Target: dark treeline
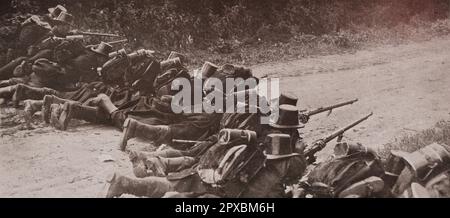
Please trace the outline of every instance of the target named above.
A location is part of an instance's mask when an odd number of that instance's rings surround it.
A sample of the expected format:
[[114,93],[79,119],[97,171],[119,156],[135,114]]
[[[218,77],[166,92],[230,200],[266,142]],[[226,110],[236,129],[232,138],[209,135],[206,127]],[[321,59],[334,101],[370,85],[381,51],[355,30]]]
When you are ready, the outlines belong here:
[[355,26],[377,26],[388,27],[403,23],[408,23],[412,20],[418,18],[431,21],[448,17],[450,0],[299,0],[131,0],[127,1],[111,0],[3,0],[1,11],[3,18],[16,14],[31,13],[45,13],[48,7],[61,4],[68,8],[72,14],[77,17],[76,24],[80,29],[88,29],[119,32],[137,40],[138,44],[145,42],[157,47],[186,48],[193,46],[201,48],[219,40],[236,40],[250,43],[258,39],[268,41],[285,39],[300,33],[318,35],[331,33]]

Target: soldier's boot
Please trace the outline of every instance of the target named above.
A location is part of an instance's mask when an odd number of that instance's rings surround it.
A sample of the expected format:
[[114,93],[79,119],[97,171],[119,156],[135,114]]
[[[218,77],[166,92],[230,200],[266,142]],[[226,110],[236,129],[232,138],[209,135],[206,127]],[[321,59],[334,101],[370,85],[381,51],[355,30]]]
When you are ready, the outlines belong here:
[[61,104],[52,104],[50,107],[51,114],[50,115],[50,124],[56,128],[57,129],[62,129],[59,122],[59,118],[61,114],[63,109],[63,105]]
[[57,91],[52,89],[46,88],[37,88],[25,85],[26,84],[18,84],[17,83],[15,92],[12,99],[15,107],[17,107],[20,101],[28,99],[35,100],[41,100],[43,99],[45,95],[56,95]]
[[41,100],[25,100],[24,103],[25,107],[24,110],[25,120],[27,124],[30,124],[33,116],[36,112],[41,110],[43,105],[43,101]]
[[45,123],[50,123],[50,115],[51,113],[50,106],[55,103],[56,104],[65,104],[63,103],[68,102],[72,100],[69,100],[60,98],[54,95],[45,95],[43,98],[42,114],[42,118]]
[[131,178],[120,175],[116,173],[109,177],[107,181],[110,185],[107,192],[106,197],[107,198],[119,197],[123,194],[131,194],[137,196],[144,197],[142,196],[151,197],[162,197],[165,193],[174,189],[171,183],[164,178],[157,177],[145,178]]
[[118,108],[116,107],[108,96],[104,94],[100,94],[95,98],[94,102],[96,102],[97,106],[107,114],[111,115],[114,112],[118,110]]
[[149,125],[138,121],[132,118],[127,118],[123,125],[123,131],[122,138],[120,142],[120,150],[125,151],[127,144],[128,140],[132,138],[140,138],[149,140],[155,142],[159,142],[168,140],[171,132],[169,126],[165,125]]
[[70,101],[68,101],[63,104],[63,109],[59,119],[59,126],[60,126],[62,130],[66,130],[69,123],[71,119],[77,119],[86,121],[92,123],[98,123],[103,119],[101,118],[105,117],[99,109],[98,107],[85,106],[78,102]]
[[11,99],[16,89],[17,85],[13,85],[15,86],[9,86],[0,88],[0,98],[9,99]]

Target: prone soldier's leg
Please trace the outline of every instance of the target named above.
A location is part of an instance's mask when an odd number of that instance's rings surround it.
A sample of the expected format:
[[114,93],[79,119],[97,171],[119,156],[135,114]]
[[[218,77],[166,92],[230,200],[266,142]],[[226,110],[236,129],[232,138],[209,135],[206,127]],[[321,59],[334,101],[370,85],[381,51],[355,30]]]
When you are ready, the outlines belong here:
[[132,163],[133,167],[133,171],[136,177],[144,177],[148,176],[147,169],[145,162],[149,159],[156,157],[179,157],[183,156],[180,151],[173,149],[164,149],[166,150],[150,152],[138,151],[131,150],[129,154],[129,158]]
[[[105,123],[110,117],[111,113],[117,110],[117,108],[105,94],[101,94],[93,100],[97,106],[89,106],[83,105],[79,102],[68,100],[63,99],[53,96],[49,96],[49,100],[44,99],[44,103],[43,110],[47,110],[48,106],[54,103],[63,103],[62,112],[59,118],[59,122],[55,127],[59,127],[63,130],[67,129],[67,127],[71,119],[78,119],[94,123]],[[43,112],[44,116],[48,118],[49,111]]]
[[65,104],[63,103],[68,102],[71,100],[61,98],[55,95],[45,95],[43,99],[42,112],[42,117],[45,123],[50,123],[50,116],[51,112],[50,108],[52,104]]
[[194,158],[185,156],[169,158],[155,156],[153,157],[149,157],[141,161],[133,162],[133,171],[136,177],[161,176],[165,176],[171,172],[177,172],[192,166],[196,161]]
[[123,125],[123,135],[120,144],[120,148],[123,152],[127,145],[128,140],[132,138],[143,138],[159,143],[171,139],[171,130],[169,126],[165,125],[151,125],[140,122],[132,118],[127,118]]
[[29,99],[34,100],[42,100],[45,96],[46,95],[59,95],[58,91],[48,88],[39,88],[33,87],[23,84],[17,84],[16,87],[13,97],[13,101],[16,106],[18,106],[19,102],[25,100]]
[[0,88],[2,87],[13,86],[11,85],[22,84],[20,83],[24,84],[28,82],[28,79],[27,79],[23,77],[19,77],[17,78],[13,78],[6,80],[1,80],[0,83]]
[[85,106],[78,102],[72,101],[68,101],[63,104],[62,108],[62,112],[59,117],[58,124],[56,127],[60,127],[61,130],[66,130],[69,123],[72,119],[77,119],[86,121],[92,123],[105,123],[108,119],[102,110],[98,107]]
[[163,196],[167,192],[171,191],[175,191],[174,188],[175,188],[173,183],[164,177],[158,177],[136,178],[130,178],[122,175],[114,174],[111,179],[107,180],[110,184],[106,197],[108,198],[119,197],[123,194],[131,194],[137,196],[141,196],[159,198]]
[[36,112],[41,110],[43,105],[43,100],[25,100],[24,103],[25,107],[24,108],[25,116],[25,120],[28,125],[30,124],[32,116],[36,113]]
[[140,151],[136,151],[134,150],[130,151],[129,155],[130,161],[146,160],[148,158],[157,156],[162,157],[168,158],[185,156],[181,150],[171,149],[173,148],[169,148],[163,150],[150,152]]

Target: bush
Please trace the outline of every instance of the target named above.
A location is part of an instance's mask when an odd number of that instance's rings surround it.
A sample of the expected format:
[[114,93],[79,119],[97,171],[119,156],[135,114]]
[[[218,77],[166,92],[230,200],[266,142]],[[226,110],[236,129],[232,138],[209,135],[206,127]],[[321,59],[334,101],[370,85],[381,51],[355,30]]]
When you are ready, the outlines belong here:
[[9,0],[2,4],[7,4],[2,10],[20,13],[45,13],[47,8],[59,4],[66,6],[77,18],[77,26],[82,29],[93,29],[112,32],[117,31],[135,40],[136,45],[149,45],[162,48],[187,49],[194,47],[205,48],[215,44],[221,40],[254,43],[259,40],[270,41],[286,41],[292,36],[298,34],[307,34],[318,35],[336,33],[355,25],[371,27],[376,26],[392,27],[402,23],[408,23],[417,15],[426,20],[433,20],[445,18],[449,10],[448,0],[398,0],[394,1],[386,0],[243,0],[132,0],[128,1],[108,0],[98,0],[94,1],[86,0],[73,1],[69,0]]
[[[98,31],[121,34],[129,39],[128,47],[132,49],[145,48],[161,51],[160,57],[165,57],[172,50],[183,52],[193,61],[189,64],[199,64],[203,61],[212,61],[218,64],[229,62],[248,64],[299,58],[315,54],[327,54],[356,49],[366,44],[375,43],[400,43],[412,38],[425,39],[450,33],[450,23],[446,20],[449,10],[449,0],[325,0],[265,0],[130,0],[126,1],[114,0],[80,0],[76,1],[66,0],[2,0],[0,26],[12,26],[22,21],[31,13],[47,14],[47,9],[61,3],[76,17],[76,28],[86,31]],[[90,37],[87,43],[91,44],[111,40],[107,38]],[[0,49],[5,43],[0,39]]]
[[436,123],[435,127],[428,129],[422,131],[416,134],[408,135],[398,139],[397,138],[395,142],[385,145],[383,150],[380,153],[381,157],[385,159],[388,157],[390,150],[401,150],[409,152],[415,151],[427,145],[431,144],[435,142],[450,145],[450,121],[441,121]]

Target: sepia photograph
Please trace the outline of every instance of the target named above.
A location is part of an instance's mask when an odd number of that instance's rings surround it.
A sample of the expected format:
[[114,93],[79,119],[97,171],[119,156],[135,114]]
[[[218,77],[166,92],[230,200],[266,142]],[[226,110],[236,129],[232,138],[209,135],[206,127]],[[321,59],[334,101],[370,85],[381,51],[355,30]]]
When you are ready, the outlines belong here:
[[[450,0],[111,0],[2,0],[0,10],[0,198],[219,198],[221,203],[181,201],[169,206],[174,213],[207,215],[216,212],[233,212],[275,213],[283,206],[273,198],[450,198]],[[235,199],[259,199],[251,203]]]

